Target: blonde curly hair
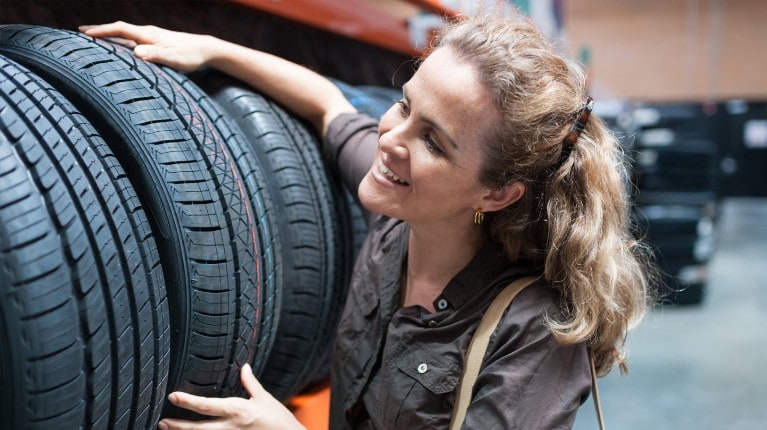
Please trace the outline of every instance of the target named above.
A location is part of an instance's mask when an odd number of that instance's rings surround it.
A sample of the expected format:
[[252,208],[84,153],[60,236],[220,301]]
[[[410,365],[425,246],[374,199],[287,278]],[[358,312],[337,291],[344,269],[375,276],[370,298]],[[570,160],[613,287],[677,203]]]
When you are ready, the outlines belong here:
[[433,49],[447,46],[476,68],[481,80],[490,91],[503,121],[490,133],[484,146],[485,156],[479,179],[486,186],[497,189],[516,181],[524,183],[527,191],[521,200],[499,212],[488,215],[490,233],[494,240],[502,244],[509,260],[526,260],[540,267],[546,279],[562,291],[561,316],[547,319],[549,326],[559,342],[566,345],[586,342],[593,352],[598,375],[605,375],[617,364],[625,371],[624,347],[627,331],[644,316],[651,301],[652,262],[649,248],[633,237],[627,161],[620,144],[600,119],[592,115],[569,155],[563,158],[563,140],[572,127],[587,98],[585,73],[577,64],[561,55],[528,19],[479,17],[463,19],[446,27],[437,37]]

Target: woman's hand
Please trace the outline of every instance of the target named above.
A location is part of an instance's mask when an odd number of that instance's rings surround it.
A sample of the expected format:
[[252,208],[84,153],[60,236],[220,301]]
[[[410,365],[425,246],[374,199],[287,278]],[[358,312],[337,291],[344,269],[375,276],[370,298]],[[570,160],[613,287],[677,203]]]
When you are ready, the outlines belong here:
[[140,26],[118,21],[110,24],[80,26],[79,30],[89,36],[100,38],[109,38],[133,48],[135,56],[144,60],[159,63],[183,71],[193,71],[205,65],[209,61],[216,51],[216,46],[219,40],[211,36],[172,31],[154,26]]
[[249,365],[245,364],[241,370],[241,382],[251,397],[247,399],[237,397],[225,398],[209,398],[196,396],[180,392],[174,392],[169,395],[169,399],[174,405],[214,418],[207,421],[188,421],[166,418],[160,421],[159,428],[163,430],[182,429],[247,429],[306,430],[287,408],[267,392],[256,379]]
[[310,122],[320,135],[324,136],[330,123],[339,113],[357,112],[337,87],[323,76],[311,70],[292,62],[264,52],[222,40],[212,36],[172,31],[152,26],[138,26],[119,21],[114,23],[95,26],[81,26],[79,30],[90,36],[113,39],[134,49],[135,55],[141,59],[162,64],[181,71],[192,71],[204,66],[218,70],[243,82],[260,92],[274,99],[296,115]]

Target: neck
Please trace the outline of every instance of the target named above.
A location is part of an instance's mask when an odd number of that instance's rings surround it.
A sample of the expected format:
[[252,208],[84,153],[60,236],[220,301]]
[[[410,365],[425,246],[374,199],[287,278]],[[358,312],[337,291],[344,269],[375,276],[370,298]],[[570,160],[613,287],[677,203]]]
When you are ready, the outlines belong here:
[[408,246],[407,269],[403,276],[402,292],[404,306],[418,304],[433,312],[432,303],[442,291],[449,281],[467,265],[487,239],[487,235],[484,229],[472,224],[467,229],[452,229],[449,234],[442,230],[435,232],[411,226]]

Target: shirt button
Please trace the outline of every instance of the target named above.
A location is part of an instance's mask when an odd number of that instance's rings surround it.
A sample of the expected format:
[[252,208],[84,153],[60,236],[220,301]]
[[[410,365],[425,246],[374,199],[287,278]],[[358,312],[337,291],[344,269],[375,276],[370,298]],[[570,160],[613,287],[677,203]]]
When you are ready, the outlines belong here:
[[443,298],[437,302],[437,308],[441,311],[446,310],[449,304],[447,300]]
[[418,365],[417,370],[420,374],[426,373],[428,370],[428,366],[426,363],[422,363]]

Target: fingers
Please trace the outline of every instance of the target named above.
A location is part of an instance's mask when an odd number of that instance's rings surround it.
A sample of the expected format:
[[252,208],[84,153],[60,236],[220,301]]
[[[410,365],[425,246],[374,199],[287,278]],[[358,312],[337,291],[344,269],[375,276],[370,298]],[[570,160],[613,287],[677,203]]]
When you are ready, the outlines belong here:
[[121,21],[99,25],[86,25],[79,27],[79,30],[89,36],[100,38],[107,37],[115,37],[132,40],[139,44],[147,43],[151,43],[153,39],[150,34],[147,27],[138,26]]
[[213,417],[220,417],[228,415],[232,409],[232,403],[244,399],[232,398],[212,398],[197,396],[182,392],[173,392],[168,397],[171,403],[179,407],[186,409],[205,415]]
[[264,391],[263,387],[255,377],[249,364],[245,363],[242,367],[241,372],[241,382],[244,387],[251,397],[257,397],[261,395]]
[[158,424],[158,428],[161,430],[211,430],[216,429],[231,428],[231,426],[227,426],[225,422],[220,420],[198,421],[190,421],[168,418],[163,418]]
[[143,60],[168,66],[181,71],[193,71],[204,65],[207,60],[205,53],[205,42],[209,40],[206,36],[173,31],[153,26],[138,26],[119,21],[113,23],[94,26],[85,25],[80,28],[86,35],[111,40],[133,49],[136,56]]
[[135,41],[128,39],[121,38],[117,37],[105,37],[104,39],[109,41],[129,48],[133,48],[137,45]]
[[252,397],[248,400],[239,397],[221,398],[209,398],[192,395],[181,392],[174,392],[169,395],[170,403],[212,418],[207,421],[188,421],[170,418],[166,418],[160,421],[159,428],[165,430],[205,429],[224,428],[256,428],[285,430],[290,429],[305,429],[285,406],[269,394],[256,379],[249,364],[243,364],[241,371],[241,382]]

